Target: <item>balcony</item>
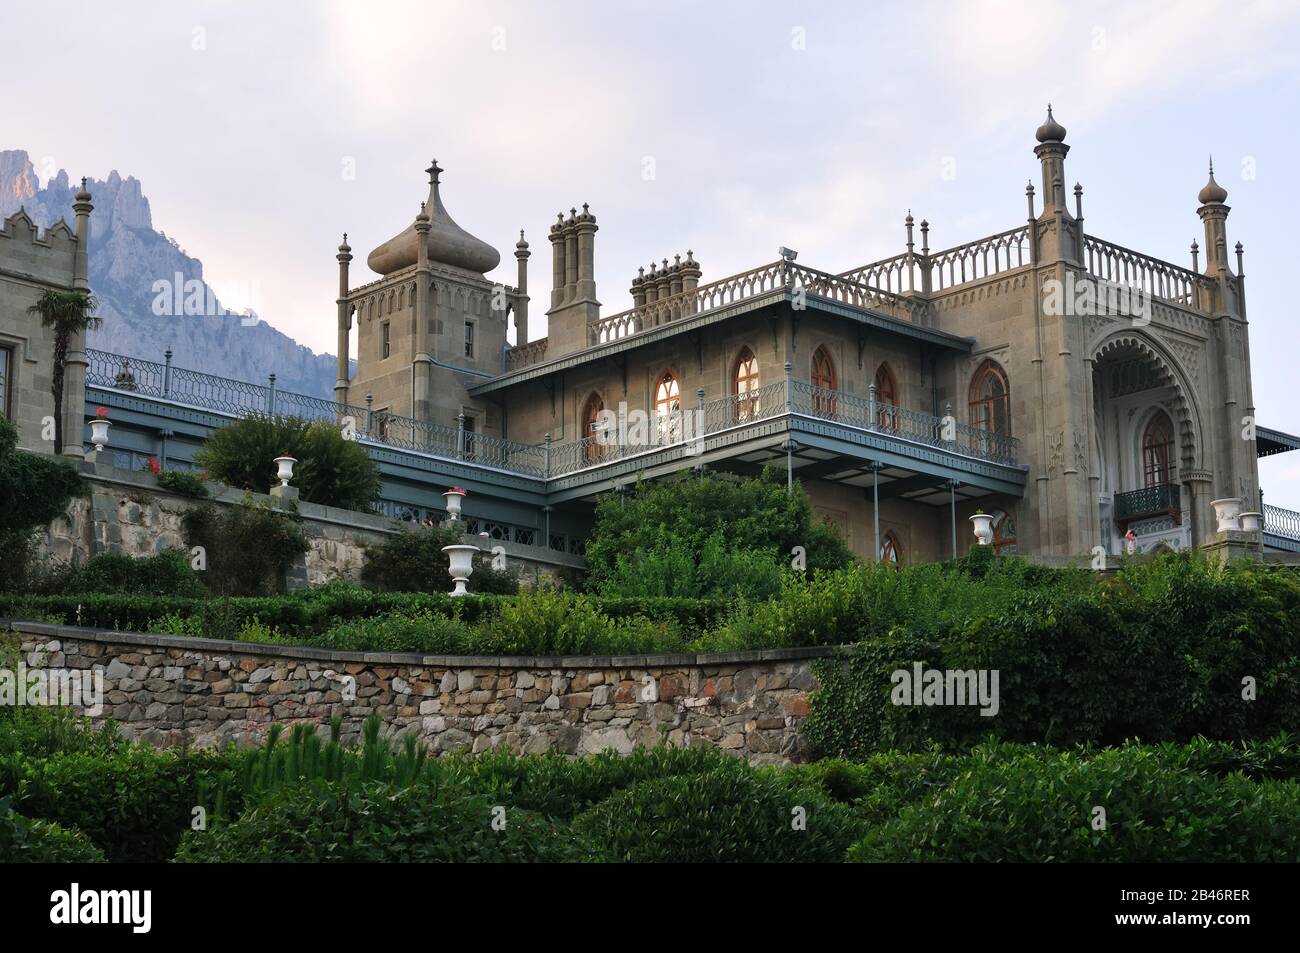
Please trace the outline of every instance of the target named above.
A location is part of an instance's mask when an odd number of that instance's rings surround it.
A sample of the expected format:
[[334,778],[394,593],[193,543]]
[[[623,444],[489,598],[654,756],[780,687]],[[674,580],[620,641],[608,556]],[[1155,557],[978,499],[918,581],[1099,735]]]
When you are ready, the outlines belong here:
[[1176,523],[1181,524],[1181,490],[1176,484],[1162,483],[1141,489],[1116,494],[1114,498],[1115,519],[1121,525],[1140,520],[1164,516],[1172,518]]

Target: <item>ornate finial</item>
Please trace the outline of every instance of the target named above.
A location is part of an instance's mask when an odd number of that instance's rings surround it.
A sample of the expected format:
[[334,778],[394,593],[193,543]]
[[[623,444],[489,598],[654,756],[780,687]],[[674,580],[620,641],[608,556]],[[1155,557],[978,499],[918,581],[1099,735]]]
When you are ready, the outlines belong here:
[[914,223],[914,220],[910,209],[909,207],[905,220],[905,224],[910,225]]
[[1063,142],[1066,135],[1066,130],[1060,123],[1056,121],[1053,114],[1050,102],[1047,108],[1047,117],[1043,124],[1037,128],[1035,135],[1039,143],[1056,142]]
[[440,175],[444,171],[438,164],[436,158],[431,160],[431,164],[426,170],[430,177],[430,184],[438,184],[440,181]]
[[1080,183],[1076,182],[1073,190],[1075,195],[1082,195],[1083,189]]
[[1202,205],[1213,204],[1222,204],[1226,199],[1228,194],[1226,190],[1214,180],[1213,164],[1211,155],[1209,165],[1209,178],[1207,184],[1203,187],[1198,195],[1198,200]]
[[589,204],[584,202],[582,206],[583,212],[585,214],[587,214],[589,210]]
[[681,254],[675,254],[674,259],[674,268],[679,268],[681,261]]
[[1213,166],[1212,153],[1209,157],[1209,175],[1213,176],[1214,171]]
[[688,249],[687,256],[687,263],[694,263],[693,255],[693,251],[690,249]]
[[639,279],[644,277],[645,271],[644,266],[638,266],[638,277]]
[[342,236],[343,243],[347,245],[347,234],[345,231]]

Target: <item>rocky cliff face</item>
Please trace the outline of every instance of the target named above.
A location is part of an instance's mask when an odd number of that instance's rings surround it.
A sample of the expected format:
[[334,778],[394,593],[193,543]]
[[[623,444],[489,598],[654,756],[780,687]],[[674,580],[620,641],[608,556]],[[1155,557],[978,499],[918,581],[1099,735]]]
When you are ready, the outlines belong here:
[[[332,398],[335,375],[335,359],[327,354],[318,355],[262,321],[235,314],[221,314],[218,298],[204,280],[202,262],[186,254],[174,240],[153,228],[149,202],[138,180],[111,172],[106,180],[87,180],[93,203],[89,255],[90,285],[99,302],[103,324],[88,338],[91,347],[161,362],[165,351],[171,348],[175,365],[262,384],[274,372],[279,389]],[[22,207],[42,230],[62,218],[72,227],[76,224],[71,207],[78,185],[62,169],[41,188],[34,167],[24,150],[0,151],[0,219]],[[154,282],[176,283],[180,274],[180,292],[163,294],[172,313],[156,314],[159,293]],[[204,303],[202,308],[174,307],[187,301]]]

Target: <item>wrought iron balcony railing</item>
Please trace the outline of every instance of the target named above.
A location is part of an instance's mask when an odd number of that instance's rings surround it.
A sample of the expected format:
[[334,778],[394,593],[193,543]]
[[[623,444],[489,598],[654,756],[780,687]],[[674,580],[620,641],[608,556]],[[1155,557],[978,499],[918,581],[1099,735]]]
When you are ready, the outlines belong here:
[[1181,521],[1181,491],[1178,485],[1170,483],[1163,483],[1132,491],[1117,493],[1114,498],[1114,508],[1116,521],[1123,523],[1165,515],[1169,516],[1177,521]]
[[1300,541],[1300,512],[1286,509],[1268,504],[1263,506],[1263,529],[1265,533]]

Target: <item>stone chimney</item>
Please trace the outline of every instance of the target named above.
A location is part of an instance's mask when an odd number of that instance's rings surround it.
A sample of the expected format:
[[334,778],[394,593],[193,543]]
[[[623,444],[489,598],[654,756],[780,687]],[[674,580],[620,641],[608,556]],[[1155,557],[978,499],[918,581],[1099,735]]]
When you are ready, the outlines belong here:
[[548,312],[548,355],[568,354],[588,347],[588,325],[599,320],[600,303],[597,299],[594,272],[594,241],[598,229],[596,218],[585,203],[580,214],[574,207],[567,221],[561,212],[548,235],[553,247],[553,286],[551,298],[551,308]]
[[689,249],[684,260],[677,253],[672,264],[665,258],[659,263],[651,262],[648,274],[644,267],[638,269],[638,275],[632,282],[630,290],[634,308],[644,308],[641,323],[644,328],[671,322],[698,310],[696,302],[682,293],[694,291],[698,287],[701,270]]

